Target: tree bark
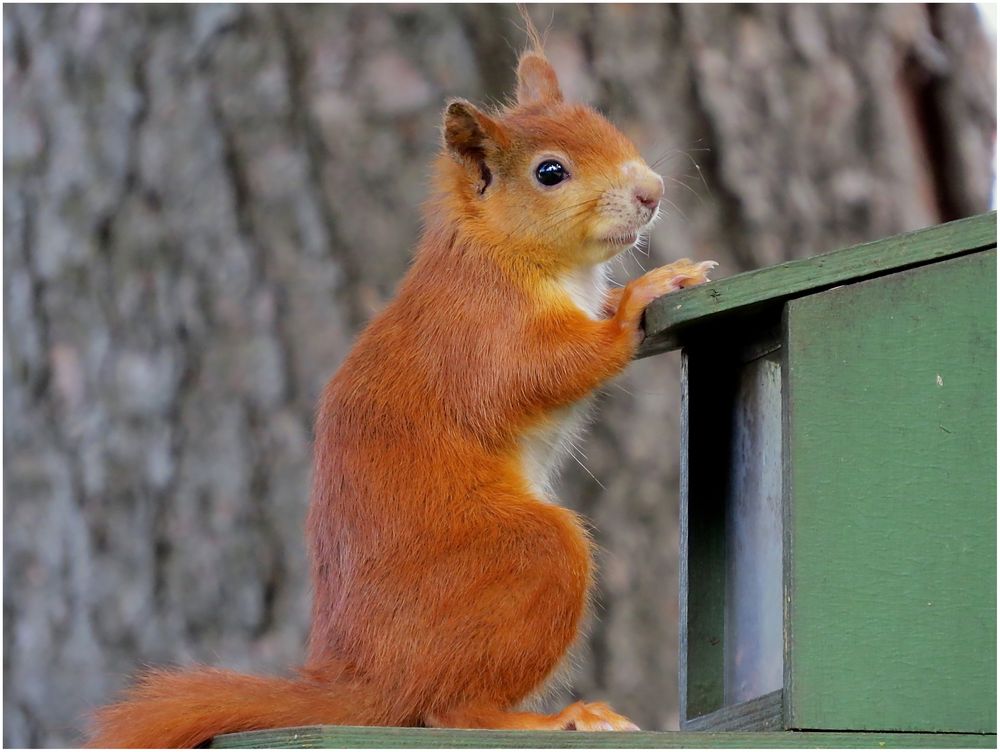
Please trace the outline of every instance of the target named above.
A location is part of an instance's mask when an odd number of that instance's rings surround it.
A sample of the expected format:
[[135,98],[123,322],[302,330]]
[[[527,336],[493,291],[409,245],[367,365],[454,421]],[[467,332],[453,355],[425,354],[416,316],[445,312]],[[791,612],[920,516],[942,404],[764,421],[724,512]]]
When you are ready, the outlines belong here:
[[[391,295],[417,236],[429,162],[438,147],[440,110],[447,95],[497,101],[512,89],[515,51],[523,42],[512,6],[84,6],[12,6],[4,10],[4,199],[5,745],[75,745],[87,711],[109,699],[140,665],[199,661],[259,672],[286,671],[303,657],[309,598],[302,541],[314,402],[359,328]],[[552,19],[547,48],[569,96],[596,104],[629,134],[669,181],[667,212],[647,250],[621,259],[618,278],[682,256],[718,259],[725,275],[978,212],[989,207],[995,127],[995,51],[971,6],[607,6],[533,7],[540,27]],[[565,472],[561,498],[593,519],[602,567],[595,614],[566,685],[542,703],[553,707],[575,695],[608,700],[647,729],[676,727],[678,362],[669,354],[638,363],[608,392],[580,462]]]

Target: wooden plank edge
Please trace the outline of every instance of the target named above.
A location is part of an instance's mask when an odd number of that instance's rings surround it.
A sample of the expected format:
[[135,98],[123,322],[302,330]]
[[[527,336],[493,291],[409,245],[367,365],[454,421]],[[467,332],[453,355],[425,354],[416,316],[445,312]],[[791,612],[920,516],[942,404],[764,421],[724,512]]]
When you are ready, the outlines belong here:
[[777,731],[783,729],[783,693],[780,689],[748,701],[722,708],[711,713],[683,722],[681,726],[683,731]]
[[783,306],[780,323],[781,339],[784,346],[781,353],[782,445],[782,492],[781,496],[782,534],[782,609],[783,667],[782,717],[786,727],[796,728],[794,699],[797,691],[796,668],[797,653],[794,632],[795,627],[793,601],[795,586],[793,566],[796,540],[793,534],[794,510],[794,493],[790,459],[792,446],[791,435],[795,417],[794,413],[795,403],[792,387],[790,361],[792,357],[788,345],[791,334],[789,313],[794,304]]
[[779,732],[566,732],[486,731],[446,729],[320,726],[229,734],[216,737],[210,746],[216,748],[576,748],[945,748],[996,748],[996,735],[909,733],[785,731]]
[[[647,310],[645,318],[646,336],[636,355],[638,359],[683,346],[683,328],[694,322],[780,302],[840,285],[885,275],[952,257],[973,253],[995,247],[997,242],[996,211],[861,244],[815,256],[746,272],[665,296],[653,302]],[[918,252],[903,256],[893,263],[875,263],[884,252],[895,257],[902,245],[919,242]]]
[[690,499],[689,490],[690,399],[691,395],[689,376],[690,365],[689,360],[690,354],[685,350],[681,355],[680,439],[679,450],[680,458],[679,481],[679,590],[678,595],[679,617],[679,634],[678,671],[679,688],[678,697],[680,719],[686,719],[688,712],[689,615],[688,592],[689,573],[688,556],[688,546],[690,521],[688,504]]

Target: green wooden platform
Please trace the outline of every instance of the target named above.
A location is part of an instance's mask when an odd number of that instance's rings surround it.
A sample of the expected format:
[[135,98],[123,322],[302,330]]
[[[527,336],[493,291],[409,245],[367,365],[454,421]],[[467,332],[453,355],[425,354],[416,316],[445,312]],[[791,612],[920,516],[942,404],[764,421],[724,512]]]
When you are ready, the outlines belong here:
[[640,350],[639,358],[684,346],[694,323],[700,326],[722,320],[729,322],[750,316],[758,309],[781,304],[787,300],[841,285],[993,247],[997,244],[996,211],[932,227],[732,276],[677,292],[654,301],[645,313],[646,338]]
[[215,738],[211,748],[362,748],[647,748],[996,748],[996,735],[773,732],[544,732],[342,727],[320,726],[222,735]]
[[[996,213],[991,213],[721,280],[659,299],[646,313],[649,352],[682,347],[681,524],[681,728],[687,731],[779,731],[786,730],[996,734]],[[749,677],[767,679],[748,691],[741,683]]]

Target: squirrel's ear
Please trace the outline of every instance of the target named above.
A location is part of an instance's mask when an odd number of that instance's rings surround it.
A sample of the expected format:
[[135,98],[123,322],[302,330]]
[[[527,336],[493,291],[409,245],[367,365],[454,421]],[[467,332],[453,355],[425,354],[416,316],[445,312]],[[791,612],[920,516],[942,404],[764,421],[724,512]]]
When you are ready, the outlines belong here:
[[502,147],[507,141],[502,126],[466,100],[454,99],[449,102],[444,113],[444,138],[447,149],[457,156],[467,159],[480,160],[493,147]]
[[555,71],[544,55],[536,51],[530,51],[523,54],[520,59],[517,75],[518,80],[517,95],[517,105],[528,105],[547,102],[561,102],[563,97]]
[[489,185],[491,173],[487,163],[488,156],[507,145],[506,133],[500,124],[465,100],[457,99],[449,102],[444,113],[444,139],[447,150],[455,157],[475,166],[479,171],[481,182],[481,193]]

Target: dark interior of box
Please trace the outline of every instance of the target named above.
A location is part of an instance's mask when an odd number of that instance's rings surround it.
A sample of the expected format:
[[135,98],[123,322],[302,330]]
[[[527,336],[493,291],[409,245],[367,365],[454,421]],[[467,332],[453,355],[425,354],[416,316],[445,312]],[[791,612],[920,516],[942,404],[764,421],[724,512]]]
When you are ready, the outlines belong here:
[[684,349],[684,396],[681,545],[682,601],[682,723],[762,698],[783,689],[782,473],[782,407],[780,334],[777,325],[753,327],[753,334],[719,328],[715,336]]

